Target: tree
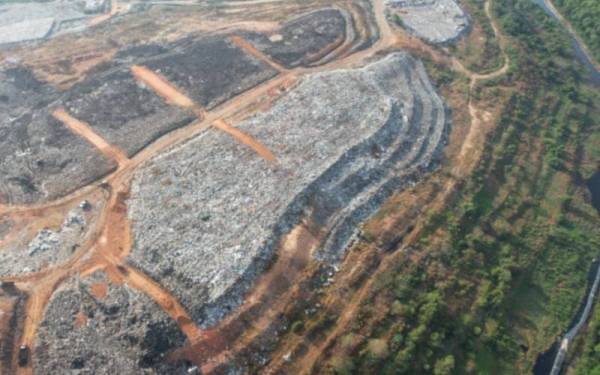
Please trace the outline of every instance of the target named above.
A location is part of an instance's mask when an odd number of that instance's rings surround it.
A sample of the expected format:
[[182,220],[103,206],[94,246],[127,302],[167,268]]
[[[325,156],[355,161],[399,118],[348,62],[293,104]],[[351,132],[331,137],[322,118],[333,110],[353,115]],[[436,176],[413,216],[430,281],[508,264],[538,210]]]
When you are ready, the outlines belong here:
[[455,360],[452,354],[447,356],[437,361],[434,368],[434,374],[437,375],[447,375],[451,374],[455,366]]

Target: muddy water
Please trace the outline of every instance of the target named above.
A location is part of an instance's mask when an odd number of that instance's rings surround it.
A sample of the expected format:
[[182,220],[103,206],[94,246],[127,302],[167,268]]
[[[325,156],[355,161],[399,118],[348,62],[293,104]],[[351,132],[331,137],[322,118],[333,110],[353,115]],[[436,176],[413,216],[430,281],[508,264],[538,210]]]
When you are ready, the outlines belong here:
[[554,363],[554,361],[559,349],[560,344],[557,340],[547,351],[539,355],[534,366],[533,371],[533,375],[546,375],[550,374]]

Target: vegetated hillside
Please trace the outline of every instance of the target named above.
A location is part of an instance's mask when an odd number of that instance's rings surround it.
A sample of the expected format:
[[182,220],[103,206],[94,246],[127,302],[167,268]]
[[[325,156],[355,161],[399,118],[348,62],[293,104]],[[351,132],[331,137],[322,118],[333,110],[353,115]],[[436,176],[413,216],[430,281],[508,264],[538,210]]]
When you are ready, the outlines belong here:
[[503,63],[503,58],[498,40],[495,36],[491,23],[485,12],[485,2],[474,0],[463,0],[461,4],[471,17],[471,30],[466,36],[450,46],[449,47],[453,54],[471,70],[480,73],[485,73],[499,69]]
[[[528,0],[506,0],[494,3],[493,13],[510,45],[511,68],[508,75],[480,86],[472,93],[480,105],[505,99],[507,103],[487,144],[487,151],[474,174],[463,185],[450,205],[430,218],[426,234],[415,248],[399,254],[392,268],[378,275],[377,285],[362,305],[352,328],[338,340],[316,372],[346,373],[411,374],[530,374],[538,354],[546,350],[567,327],[585,294],[587,271],[600,249],[600,218],[589,203],[583,179],[589,177],[600,161],[589,152],[598,139],[599,92],[585,85],[581,68],[574,62],[569,42],[555,23]],[[376,232],[379,225],[373,223],[366,228],[376,228],[365,236],[376,241],[383,236]]]
[[594,55],[596,61],[600,61],[600,2],[596,0],[554,0],[554,2],[564,16],[568,19]]

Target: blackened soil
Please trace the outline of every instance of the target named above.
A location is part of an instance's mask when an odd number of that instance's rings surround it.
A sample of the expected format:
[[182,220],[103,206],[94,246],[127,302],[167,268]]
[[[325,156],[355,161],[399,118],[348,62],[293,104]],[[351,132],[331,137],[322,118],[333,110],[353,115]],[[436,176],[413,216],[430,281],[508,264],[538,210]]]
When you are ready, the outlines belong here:
[[226,36],[216,36],[197,39],[190,39],[186,40],[175,47],[176,52],[148,62],[147,66],[165,77],[179,88],[183,90],[197,103],[206,108],[210,109],[276,75],[276,71],[264,63],[247,54],[228,40]]
[[336,9],[325,9],[301,16],[284,24],[280,30],[273,35],[279,35],[278,39],[270,38],[263,34],[251,33],[245,35],[257,48],[286,66],[291,67],[306,65],[308,56],[317,54],[338,39],[345,38],[346,22],[340,11]]
[[149,143],[162,135],[191,122],[194,118],[192,113],[169,105],[151,90],[139,85],[128,69],[123,68],[103,74],[93,76],[74,86],[64,101],[64,105],[70,113],[79,119],[88,123],[93,129],[110,143],[118,146],[131,156],[137,153]]
[[27,204],[54,199],[63,196],[100,178],[114,169],[116,165],[83,139],[75,135],[66,127],[51,117],[48,108],[27,113],[18,118],[0,123],[0,194],[0,203]]

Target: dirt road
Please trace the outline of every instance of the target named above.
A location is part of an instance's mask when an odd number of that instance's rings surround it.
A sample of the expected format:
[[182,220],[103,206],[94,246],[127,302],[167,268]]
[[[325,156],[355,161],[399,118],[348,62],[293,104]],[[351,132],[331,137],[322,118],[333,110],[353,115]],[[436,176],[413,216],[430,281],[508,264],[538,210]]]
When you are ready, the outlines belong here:
[[117,0],[110,0],[111,6],[110,10],[107,14],[103,14],[93,18],[89,21],[89,25],[92,26],[96,25],[108,20],[116,15],[119,11],[119,5]]
[[265,55],[265,54],[257,49],[251,44],[239,36],[233,36],[229,39],[233,42],[232,43],[236,45],[251,55],[263,62],[267,64],[280,73],[287,70],[281,65]]
[[[153,72],[144,67],[134,65],[131,69],[134,75],[139,79],[150,86],[169,103],[185,107],[192,108],[193,112],[199,117],[199,121],[208,117],[208,112],[207,112],[179,90],[174,85],[164,78],[159,76]],[[254,138],[235,128],[226,123],[221,117],[214,121],[213,126],[218,129],[228,134],[238,141],[252,148],[256,152],[268,161],[275,162],[276,158],[270,151]]]
[[236,128],[229,125],[223,119],[219,119],[214,122],[214,127],[232,136],[236,140],[250,147],[257,153],[270,162],[276,162],[276,157],[265,147],[255,139],[249,135],[243,132]]
[[482,120],[491,115],[484,110],[476,107],[473,101],[472,91],[476,88],[478,82],[493,79],[499,77],[507,73],[510,67],[510,59],[506,52],[505,41],[491,13],[491,6],[492,0],[487,0],[484,7],[487,16],[490,20],[495,36],[501,46],[504,63],[500,69],[486,74],[479,74],[472,72],[467,69],[455,58],[452,59],[452,64],[456,69],[470,78],[468,108],[469,114],[471,118],[471,124],[460,151],[457,166],[452,170],[456,177],[464,177],[468,171],[470,171],[476,161],[479,160],[479,155],[472,154],[476,149],[476,145],[483,141],[482,126]]
[[500,45],[504,62],[502,67],[493,72],[481,74],[479,73],[473,72],[468,69],[456,58],[452,58],[452,67],[471,79],[470,88],[472,90],[474,89],[479,81],[494,79],[507,73],[510,66],[510,59],[506,52],[505,41],[497,26],[496,22],[492,16],[491,11],[491,6],[492,0],[487,0],[484,6],[485,12],[490,21],[495,37]]
[[[210,337],[200,340],[192,341],[191,345],[173,353],[171,360],[190,360],[203,369],[203,373],[210,373],[246,347],[265,331],[299,292],[300,281],[307,277],[306,269],[310,262],[313,252],[319,244],[319,239],[310,232],[305,224],[300,223],[280,242],[278,262],[258,279],[254,287],[240,307],[211,330],[212,336],[216,335],[228,339],[216,341]],[[252,321],[250,326],[244,322]]]
[[106,157],[111,159],[121,166],[125,164],[128,160],[127,155],[117,147],[110,144],[92,130],[92,128],[86,123],[79,120],[68,114],[64,108],[59,108],[53,112],[52,116],[64,124],[76,134],[90,143],[103,153]]
[[165,100],[174,105],[185,108],[191,108],[195,107],[194,101],[184,94],[171,83],[156,73],[145,67],[136,65],[131,67],[131,71],[136,78],[153,89],[158,94],[164,98]]

